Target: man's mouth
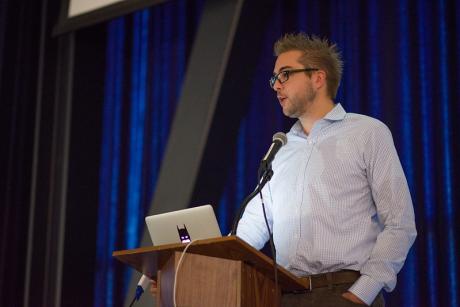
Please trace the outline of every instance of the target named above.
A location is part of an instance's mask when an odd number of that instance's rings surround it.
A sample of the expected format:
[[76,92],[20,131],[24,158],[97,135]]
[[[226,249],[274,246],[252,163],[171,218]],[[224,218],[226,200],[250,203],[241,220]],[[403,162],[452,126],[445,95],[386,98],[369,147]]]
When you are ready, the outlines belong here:
[[285,101],[287,98],[288,97],[282,96],[277,96],[278,99],[280,104],[283,106]]

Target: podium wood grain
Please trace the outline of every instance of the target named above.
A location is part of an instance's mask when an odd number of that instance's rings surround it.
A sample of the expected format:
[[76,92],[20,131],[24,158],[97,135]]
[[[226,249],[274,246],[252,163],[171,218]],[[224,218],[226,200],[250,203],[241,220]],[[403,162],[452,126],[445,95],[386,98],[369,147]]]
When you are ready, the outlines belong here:
[[178,266],[179,261],[186,244],[173,244],[140,248],[131,250],[113,252],[114,257],[150,277],[158,280],[157,307],[171,307],[175,304],[173,299],[175,272],[177,272],[176,301],[178,307],[212,307],[216,306],[241,307],[278,307],[281,291],[288,291],[305,289],[307,285],[301,280],[280,266],[277,267],[278,275],[278,294],[275,289],[273,266],[272,260],[237,237],[232,236],[211,239],[194,241],[188,248],[180,266]]
[[[196,241],[187,249],[187,254],[193,254],[230,260],[241,261],[249,267],[253,268],[267,278],[273,280],[273,263],[272,259],[268,257],[239,238],[235,236],[229,236]],[[182,251],[186,245],[179,243],[157,246],[145,247],[134,249],[117,251],[113,252],[113,257],[151,278],[157,278],[157,271],[163,268],[174,253]],[[307,288],[307,284],[282,267],[278,266],[278,279],[281,290],[286,291],[301,290]]]

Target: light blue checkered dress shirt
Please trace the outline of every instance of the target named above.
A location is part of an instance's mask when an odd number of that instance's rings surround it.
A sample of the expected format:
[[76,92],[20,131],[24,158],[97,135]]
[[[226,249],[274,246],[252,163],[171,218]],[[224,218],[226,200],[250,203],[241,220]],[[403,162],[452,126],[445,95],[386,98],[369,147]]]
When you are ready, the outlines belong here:
[[[407,183],[389,130],[382,122],[367,116],[346,112],[339,103],[324,118],[316,122],[310,134],[305,135],[299,121],[289,130],[287,144],[281,148],[273,162],[274,175],[263,191],[269,223],[273,230],[278,263],[296,275],[303,276],[346,269],[361,271],[361,276],[349,290],[369,305],[383,287],[387,291],[393,290],[396,284],[396,277],[416,236],[413,207]],[[269,238],[263,217],[260,198],[256,197],[249,204],[239,224],[237,235],[257,249],[261,249]]]

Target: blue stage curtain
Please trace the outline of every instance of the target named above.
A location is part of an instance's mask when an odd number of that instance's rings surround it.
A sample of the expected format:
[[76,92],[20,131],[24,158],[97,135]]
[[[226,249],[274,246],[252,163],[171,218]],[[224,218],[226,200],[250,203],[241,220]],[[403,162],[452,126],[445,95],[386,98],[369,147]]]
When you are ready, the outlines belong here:
[[144,218],[150,205],[170,127],[186,67],[187,57],[201,7],[201,2],[190,4],[183,0],[171,2],[151,9],[146,9],[108,23],[107,28],[107,52],[105,95],[103,118],[103,133],[101,154],[97,249],[95,272],[94,299],[94,306],[123,306],[125,296],[128,292],[127,287],[132,271],[113,260],[111,255],[114,250],[134,248],[139,246],[144,226]]
[[342,51],[345,64],[344,75],[336,102],[342,103],[347,111],[365,114],[380,119],[390,127],[410,188],[415,210],[418,236],[399,275],[396,289],[386,296],[388,306],[458,306],[459,289],[457,284],[460,229],[458,207],[460,199],[458,189],[453,188],[458,185],[459,153],[459,127],[452,121],[460,116],[458,75],[460,50],[459,29],[460,3],[455,1],[297,1],[297,3],[278,1],[272,20],[265,33],[267,52],[260,55],[257,71],[261,73],[253,81],[253,94],[248,113],[243,120],[240,129],[236,151],[237,163],[230,171],[218,212],[221,229],[226,232],[230,230],[230,222],[240,202],[254,188],[258,163],[271,141],[271,135],[279,130],[287,131],[292,123],[283,119],[275,95],[268,87],[267,79],[271,75],[275,58],[272,54],[273,42],[284,33],[301,31],[327,38],[336,43]]
[[[252,93],[247,113],[242,118],[235,149],[235,163],[229,163],[222,195],[215,201],[218,205],[217,214],[222,232],[227,233],[240,202],[255,186],[258,163],[271,141],[271,136],[278,131],[287,131],[294,122],[283,117],[274,93],[268,86],[275,58],[272,49],[274,41],[284,33],[301,31],[327,37],[341,48],[345,64],[344,75],[336,102],[342,103],[347,111],[376,117],[388,125],[391,130],[410,188],[415,210],[418,236],[399,275],[395,291],[386,296],[388,306],[458,306],[459,291],[457,283],[460,227],[460,218],[457,207],[460,199],[458,189],[459,149],[460,127],[453,122],[460,114],[460,88],[457,75],[460,70],[460,1],[375,1],[279,1],[263,34],[265,47],[254,65],[256,73],[250,84]],[[139,242],[145,213],[151,199],[186,63],[186,54],[193,37],[193,24],[199,17],[201,2],[171,1],[164,5],[110,22],[108,27],[106,95],[100,178],[100,194],[95,295],[95,306],[121,306],[129,273],[111,260],[112,250],[136,247]]]

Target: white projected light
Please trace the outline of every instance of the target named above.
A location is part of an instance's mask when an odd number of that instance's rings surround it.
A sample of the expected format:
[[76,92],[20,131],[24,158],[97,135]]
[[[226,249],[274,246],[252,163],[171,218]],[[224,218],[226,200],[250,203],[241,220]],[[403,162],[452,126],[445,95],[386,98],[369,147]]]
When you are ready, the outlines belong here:
[[116,3],[123,1],[127,1],[125,0],[70,0],[69,2],[69,6],[68,17],[73,17],[80,14],[87,13],[100,8]]

